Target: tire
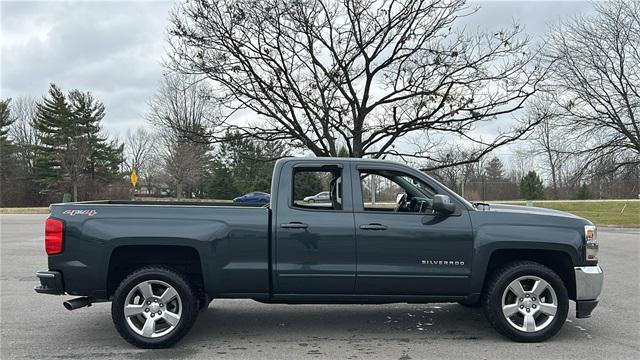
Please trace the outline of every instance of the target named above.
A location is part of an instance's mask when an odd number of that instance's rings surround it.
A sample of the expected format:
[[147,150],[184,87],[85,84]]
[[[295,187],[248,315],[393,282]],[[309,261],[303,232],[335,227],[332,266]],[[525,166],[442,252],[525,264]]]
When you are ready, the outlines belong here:
[[313,199],[311,199],[307,202],[310,204],[314,204],[315,202],[315,200]]
[[[128,342],[135,346],[142,348],[168,348],[185,336],[195,322],[198,312],[198,300],[197,293],[185,277],[172,269],[160,266],[149,266],[134,271],[122,281],[115,292],[111,307],[112,319],[119,334]],[[125,304],[130,310],[128,316],[125,316]]]
[[546,340],[556,334],[564,324],[567,316],[569,305],[568,293],[562,280],[554,271],[547,267],[538,263],[530,261],[519,261],[507,265],[497,270],[490,279],[484,292],[482,301],[485,315],[491,325],[502,335],[517,342],[538,342]]

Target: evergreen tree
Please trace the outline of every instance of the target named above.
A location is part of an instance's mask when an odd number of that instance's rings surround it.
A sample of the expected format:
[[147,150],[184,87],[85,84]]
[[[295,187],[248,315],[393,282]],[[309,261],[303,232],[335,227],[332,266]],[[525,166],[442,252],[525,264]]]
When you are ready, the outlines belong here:
[[520,183],[520,196],[527,200],[536,200],[544,198],[544,188],[543,184],[541,180],[535,171],[529,171],[522,179]]
[[[57,188],[66,181],[70,180],[75,201],[78,199],[78,188],[81,180],[85,178],[110,182],[118,173],[119,167],[122,162],[122,146],[109,141],[101,135],[100,121],[104,118],[104,105],[95,99],[89,92],[71,91],[67,96],[55,84],[51,84],[47,96],[37,105],[36,118],[33,125],[38,134],[40,142],[38,161],[36,165],[36,177],[38,182],[47,186]],[[99,188],[99,184],[94,181],[88,185],[95,191]]]
[[487,181],[494,182],[499,182],[504,181],[504,167],[502,162],[499,158],[495,157],[489,161],[485,167],[485,173]]
[[79,130],[73,126],[68,103],[65,95],[55,84],[51,84],[47,96],[41,102],[37,104],[36,117],[33,124],[34,128],[39,134],[39,140],[41,145],[38,149],[37,163],[35,165],[35,181],[47,186],[52,186],[62,179],[64,173],[62,167],[60,156],[68,150],[70,140],[79,134]]
[[225,163],[219,160],[214,160],[211,169],[211,174],[207,180],[207,194],[209,198],[218,199],[232,199],[237,196],[241,195],[240,191],[236,188],[232,173]]
[[13,146],[7,135],[10,127],[14,120],[11,116],[10,107],[11,98],[5,100],[0,100],[0,196],[0,206],[4,206],[10,197],[10,195],[7,190],[11,181],[15,181],[15,170],[16,160],[14,155]]
[[83,92],[76,90],[72,90],[69,94],[70,110],[72,115],[87,141],[90,149],[89,157],[87,161],[86,172],[89,176],[91,180],[101,180],[105,182],[111,182],[119,173],[120,165],[123,161],[123,144],[118,144],[115,142],[109,142],[107,138],[102,135],[100,123],[105,115],[105,108],[102,102],[96,100],[90,92]]
[[0,140],[3,144],[7,140],[7,136],[10,126],[15,120],[11,117],[10,106],[11,99],[7,99],[5,100],[0,100]]
[[575,198],[579,200],[585,200],[592,199],[593,197],[593,193],[590,189],[586,184],[583,184],[578,190],[576,193]]
[[345,146],[341,146],[338,151],[337,156],[338,157],[349,157],[349,153],[346,147]]
[[[239,133],[229,133],[226,137],[227,141],[221,144],[216,160],[221,163],[225,164],[224,171],[228,171],[233,182],[238,195],[250,192],[257,191],[270,192],[270,188],[273,168],[277,159],[286,156],[286,151],[283,143],[276,141],[267,142],[244,138]],[[208,196],[219,198],[211,194]]]

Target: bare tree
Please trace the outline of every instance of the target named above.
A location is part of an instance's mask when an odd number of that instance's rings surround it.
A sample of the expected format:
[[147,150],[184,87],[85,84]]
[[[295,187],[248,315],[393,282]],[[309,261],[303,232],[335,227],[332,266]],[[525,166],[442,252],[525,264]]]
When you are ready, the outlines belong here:
[[572,155],[569,150],[572,146],[571,142],[567,141],[564,135],[564,129],[560,126],[561,112],[551,94],[545,93],[529,103],[526,116],[533,117],[541,122],[532,134],[531,139],[532,147],[530,155],[542,158],[543,173],[550,177],[552,198],[558,199],[561,185],[560,174],[564,164],[567,160]]
[[188,188],[191,189],[201,181],[205,173],[208,158],[206,152],[202,150],[203,144],[196,143],[175,138],[171,136],[163,137],[165,144],[165,151],[163,155],[165,170],[175,184],[176,194],[178,199],[182,198],[185,192],[191,197],[192,191],[184,191]]
[[208,165],[210,148],[205,129],[205,122],[210,122],[214,113],[208,100],[209,90],[204,83],[198,82],[194,77],[172,74],[165,76],[157,93],[150,103],[150,110],[148,114],[149,121],[158,127],[162,143],[160,155],[164,162],[164,168],[175,184],[177,197],[182,198],[186,185],[189,189],[190,196],[194,187],[201,181]]
[[211,90],[207,85],[194,76],[169,73],[163,76],[157,93],[150,101],[147,117],[151,124],[155,125],[162,133],[169,131],[195,142],[202,143],[207,143],[206,125],[215,123],[217,117],[213,105],[210,100],[211,96]]
[[32,175],[35,168],[35,163],[38,155],[37,150],[40,144],[37,130],[32,125],[36,115],[36,100],[31,97],[21,97],[15,99],[12,103],[12,116],[16,119],[9,130],[9,135],[15,144],[16,156],[21,167],[28,175]]
[[139,128],[134,131],[128,130],[124,141],[125,149],[125,166],[127,171],[130,172],[134,169],[140,173],[137,175],[141,176],[143,172],[146,172],[148,163],[154,151],[156,151],[157,142],[157,138],[155,134],[142,128]]
[[640,2],[629,0],[594,3],[595,15],[575,17],[557,25],[550,36],[547,56],[553,64],[549,81],[566,127],[563,141],[573,141],[581,146],[579,153],[587,156],[582,160],[585,165],[614,154],[620,166],[631,163],[640,165],[640,130],[639,126],[640,92]]
[[[389,155],[416,157],[452,165],[445,159],[435,159],[432,152],[418,152],[396,146],[398,141],[412,134],[443,134],[459,138],[478,149],[457,163],[474,162],[490,151],[518,139],[536,124],[519,122],[504,116],[521,108],[524,102],[536,91],[544,70],[535,64],[536,50],[532,50],[518,25],[490,33],[473,33],[456,25],[456,20],[475,12],[461,0],[272,0],[258,1],[193,0],[179,6],[171,17],[169,67],[181,73],[199,75],[209,80],[214,88],[211,101],[220,108],[225,127],[262,140],[285,140],[293,146],[309,151],[318,156],[336,156],[343,144],[351,157],[382,157]],[[479,138],[472,129],[495,122],[509,122],[508,129],[492,138]],[[249,124],[238,113],[246,109],[258,118]],[[211,133],[213,140],[221,140],[219,135]]]

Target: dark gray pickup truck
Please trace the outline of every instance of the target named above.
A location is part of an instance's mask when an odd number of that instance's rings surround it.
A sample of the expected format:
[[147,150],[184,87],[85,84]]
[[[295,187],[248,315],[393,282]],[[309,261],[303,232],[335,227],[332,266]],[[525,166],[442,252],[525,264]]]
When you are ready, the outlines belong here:
[[[210,203],[111,201],[53,204],[46,222],[45,246],[48,256],[48,270],[36,273],[42,283],[34,291],[45,294],[82,296],[63,303],[70,310],[109,300],[115,327],[126,341],[143,348],[169,347],[185,335],[201,310],[214,298],[245,298],[267,303],[325,303],[458,302],[465,306],[482,306],[489,322],[498,332],[516,341],[533,342],[550,338],[564,325],[571,299],[576,302],[576,318],[589,317],[598,302],[604,275],[598,264],[596,229],[590,221],[567,213],[520,206],[472,204],[422,172],[394,162],[375,160],[334,158],[286,158],[275,163],[270,204],[262,207],[233,206]],[[311,203],[303,199],[324,190],[331,192],[329,202]]]

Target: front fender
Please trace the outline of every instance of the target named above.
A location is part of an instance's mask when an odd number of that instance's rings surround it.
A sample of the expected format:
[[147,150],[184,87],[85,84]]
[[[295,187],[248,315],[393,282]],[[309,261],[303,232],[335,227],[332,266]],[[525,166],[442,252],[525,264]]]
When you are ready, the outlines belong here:
[[568,255],[573,265],[580,263],[583,241],[581,233],[573,228],[554,226],[541,227],[537,225],[510,225],[486,224],[476,228],[474,246],[474,256],[471,287],[473,293],[480,293],[483,287],[491,257],[497,250],[508,250],[557,251]]

